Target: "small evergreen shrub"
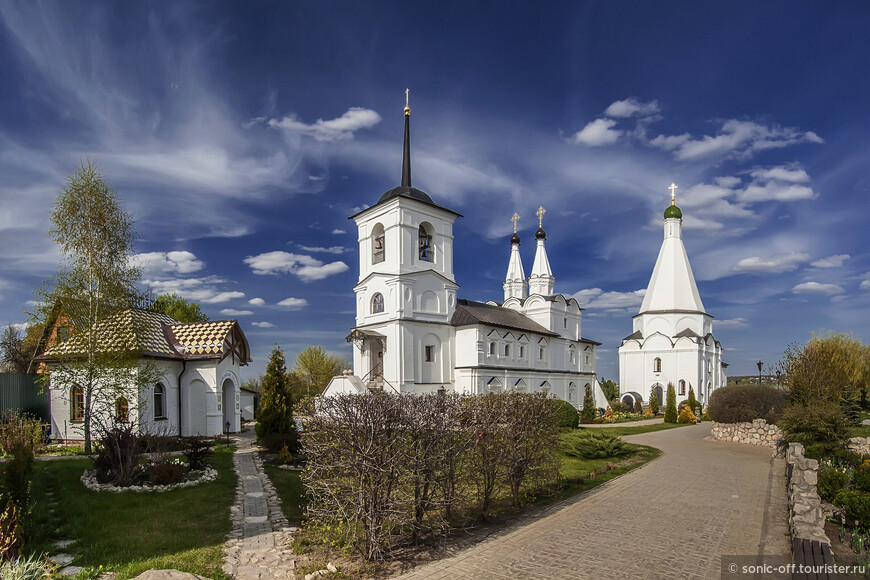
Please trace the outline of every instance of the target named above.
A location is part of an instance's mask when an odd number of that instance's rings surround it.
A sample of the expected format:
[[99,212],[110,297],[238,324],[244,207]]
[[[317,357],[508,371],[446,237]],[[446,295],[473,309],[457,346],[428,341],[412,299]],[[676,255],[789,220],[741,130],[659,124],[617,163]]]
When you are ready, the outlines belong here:
[[206,462],[212,452],[213,442],[200,436],[186,437],[184,440],[188,447],[184,452],[185,457],[187,458],[190,470],[202,470],[206,467]]
[[832,501],[837,494],[848,484],[849,480],[848,474],[837,468],[821,468],[818,473],[818,492],[820,497],[827,501]]
[[832,462],[842,467],[849,467],[856,469],[861,466],[865,459],[860,455],[845,449],[839,449],[830,456]]
[[278,460],[280,464],[286,465],[291,464],[293,460],[293,456],[286,444],[285,444],[280,451],[278,455]]
[[654,416],[658,415],[660,409],[659,406],[659,401],[655,389],[651,389],[649,400],[649,410],[651,415]]
[[161,463],[152,466],[149,472],[149,481],[158,485],[170,485],[181,481],[183,477],[183,473],[180,467],[173,463]]
[[786,403],[784,392],[768,386],[758,385],[723,386],[713,391],[708,404],[707,412],[712,420],[721,423],[733,423],[750,422],[756,419],[764,419],[769,423],[775,423],[782,413]]
[[0,496],[3,502],[9,501],[13,502],[19,513],[26,513],[29,500],[31,478],[35,459],[32,449],[25,443],[21,442],[11,449],[12,459],[5,463],[2,475],[3,492]]
[[583,405],[580,422],[587,424],[593,422],[599,413],[595,407],[594,398],[591,385],[587,385],[585,391]]
[[634,405],[633,412],[637,414],[641,414],[644,412],[640,400],[636,399]]
[[863,462],[861,466],[854,470],[852,476],[852,482],[854,486],[861,490],[866,492],[870,491],[870,460],[868,460]]
[[628,410],[625,404],[618,400],[609,400],[609,405],[613,413],[617,414],[622,413]]
[[609,434],[603,429],[584,429],[563,434],[561,439],[563,451],[568,455],[585,459],[598,459],[618,457],[625,455],[630,452],[630,447],[617,436]]
[[692,386],[690,384],[689,387],[688,404],[690,409],[693,413],[697,412],[700,405],[699,404],[696,398],[695,393]]
[[791,405],[784,410],[777,424],[783,431],[788,441],[801,443],[808,449],[815,444],[820,446],[828,453],[832,452],[841,447],[848,437],[849,431],[848,422],[838,403],[822,403],[806,407],[798,404]]
[[579,421],[579,414],[576,408],[569,402],[561,400],[557,400],[553,402],[557,408],[557,415],[559,426],[562,428],[577,428]]
[[834,498],[833,504],[843,508],[848,523],[854,523],[859,527],[866,529],[870,526],[870,495],[859,491],[840,491]]
[[299,438],[297,432],[294,430],[288,433],[270,433],[261,439],[260,444],[270,453],[279,453],[284,446],[287,446],[291,453],[299,450]]
[[669,384],[667,390],[667,396],[666,409],[664,419],[664,423],[677,423],[678,415],[676,403],[676,393],[673,384]]
[[850,394],[840,399],[840,406],[843,410],[845,416],[850,425],[856,426],[861,424],[862,418],[862,412],[860,400],[854,394]]
[[684,405],[677,419],[677,422],[683,424],[695,424],[698,422],[697,418],[688,405]]

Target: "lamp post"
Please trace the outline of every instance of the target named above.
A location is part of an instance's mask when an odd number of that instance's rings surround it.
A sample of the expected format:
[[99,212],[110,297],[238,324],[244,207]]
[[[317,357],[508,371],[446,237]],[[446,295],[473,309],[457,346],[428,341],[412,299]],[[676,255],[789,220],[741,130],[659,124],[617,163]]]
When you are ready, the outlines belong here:
[[781,378],[782,374],[780,370],[776,370],[776,380],[778,388],[779,389],[781,390],[782,388]]
[[226,429],[226,442],[228,446],[230,442],[229,437],[230,429],[231,425],[229,421],[227,421],[225,425]]
[[759,372],[759,383],[757,384],[761,385],[762,377],[762,372],[763,362],[759,360],[757,363],[757,365]]

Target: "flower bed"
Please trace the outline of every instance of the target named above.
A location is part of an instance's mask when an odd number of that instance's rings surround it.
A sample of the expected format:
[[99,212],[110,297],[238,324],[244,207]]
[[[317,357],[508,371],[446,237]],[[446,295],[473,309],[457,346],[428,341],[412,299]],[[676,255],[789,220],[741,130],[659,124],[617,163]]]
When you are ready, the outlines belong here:
[[218,473],[214,468],[207,466],[204,470],[196,470],[187,472],[184,480],[165,485],[150,482],[146,480],[137,485],[125,486],[117,486],[110,483],[100,483],[97,478],[96,470],[85,470],[80,479],[83,485],[87,488],[94,491],[105,491],[116,493],[132,492],[137,493],[157,491],[161,492],[169,490],[194,486],[217,479]]

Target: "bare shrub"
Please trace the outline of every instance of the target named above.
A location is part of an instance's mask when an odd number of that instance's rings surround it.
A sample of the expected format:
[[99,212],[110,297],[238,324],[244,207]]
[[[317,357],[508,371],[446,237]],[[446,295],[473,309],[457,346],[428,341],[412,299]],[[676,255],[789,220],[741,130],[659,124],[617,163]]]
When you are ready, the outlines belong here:
[[0,418],[0,450],[6,454],[11,454],[13,448],[20,444],[27,446],[36,455],[45,448],[45,425],[39,418],[12,410],[7,410]]
[[142,453],[135,434],[133,421],[126,423],[118,423],[111,427],[99,426],[99,442],[100,450],[94,461],[94,466],[97,471],[97,477],[102,482],[108,482],[121,486],[130,486],[142,473],[139,461]]

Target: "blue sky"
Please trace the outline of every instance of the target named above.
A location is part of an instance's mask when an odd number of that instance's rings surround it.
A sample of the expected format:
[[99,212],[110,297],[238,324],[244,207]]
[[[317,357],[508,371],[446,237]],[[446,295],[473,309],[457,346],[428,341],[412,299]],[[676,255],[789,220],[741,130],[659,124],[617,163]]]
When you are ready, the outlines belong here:
[[320,344],[337,354],[351,354],[344,338],[353,324],[358,258],[355,227],[348,217],[400,182],[404,89],[411,88],[413,182],[437,202],[465,215],[455,224],[455,271],[462,299],[500,300],[509,257],[510,215],[518,211],[524,266],[531,271],[536,207],[546,207],[547,246],[558,292],[576,296],[584,307],[583,336],[603,342],[597,361],[600,376],[617,379],[617,345],[631,330],[662,239],[661,217],[674,181],[684,216],[684,238],[704,303],[733,374],[755,374],[755,361],[774,362],[790,342],[803,342],[815,328],[850,332],[870,341],[869,118],[870,6],[865,1],[821,2],[221,2],[0,2],[0,323],[22,323],[35,286],[55,271],[59,255],[47,237],[49,210],[63,181],[86,155],[95,161],[135,219],[147,285],[199,301],[213,319],[237,317],[251,342],[255,361],[246,373],[261,372],[273,343],[283,345],[290,361],[307,344]]

